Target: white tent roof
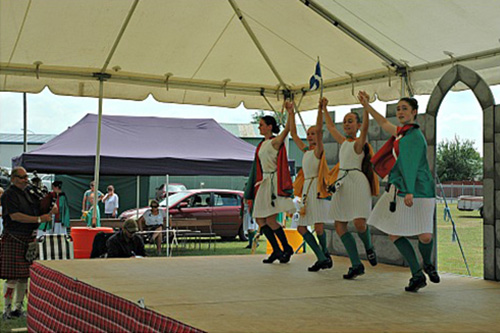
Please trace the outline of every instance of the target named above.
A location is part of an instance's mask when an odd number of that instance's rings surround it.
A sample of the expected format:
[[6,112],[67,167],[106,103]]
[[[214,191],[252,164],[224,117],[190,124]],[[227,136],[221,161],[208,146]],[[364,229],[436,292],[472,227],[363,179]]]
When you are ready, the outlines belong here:
[[[47,85],[54,94],[98,97],[100,85],[92,73],[108,73],[109,77],[104,86],[104,98],[143,100],[151,94],[159,101],[166,102],[237,107],[242,101],[247,108],[271,109],[261,94],[265,94],[274,108],[280,108],[282,97],[276,98],[285,88],[297,94],[306,89],[318,56],[321,60],[325,89],[331,105],[357,103],[351,92],[363,89],[385,101],[397,99],[401,93],[401,74],[408,73],[410,86],[414,94],[430,94],[437,80],[455,61],[476,70],[489,85],[500,83],[500,19],[500,0],[406,0],[302,0],[142,0],[94,0],[78,1],[56,0],[0,0],[0,91],[40,92]],[[300,109],[315,109],[319,92],[306,93]],[[456,89],[465,89],[464,85],[456,85]],[[453,52],[452,58],[443,52]]]

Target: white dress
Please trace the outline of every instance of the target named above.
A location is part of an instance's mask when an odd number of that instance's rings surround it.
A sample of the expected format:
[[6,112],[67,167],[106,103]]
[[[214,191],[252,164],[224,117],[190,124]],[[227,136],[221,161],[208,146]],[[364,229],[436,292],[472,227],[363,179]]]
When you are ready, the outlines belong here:
[[315,155],[313,150],[305,152],[302,163],[305,181],[304,181],[302,193],[302,203],[305,203],[306,213],[297,220],[297,225],[302,226],[312,226],[316,223],[323,223],[327,222],[328,216],[328,212],[330,201],[325,199],[318,199],[317,196],[318,170],[319,171],[320,160]]
[[336,221],[347,222],[357,218],[363,218],[367,219],[370,215],[372,205],[371,190],[369,182],[365,174],[361,171],[364,152],[358,155],[354,149],[355,141],[351,141],[345,140],[341,146],[339,154],[340,166],[339,175],[337,181],[340,185],[332,197],[329,215]]
[[[384,193],[377,202],[367,223],[388,234],[399,236],[413,236],[425,233],[433,233],[434,214],[435,204],[435,198],[414,198],[412,207],[405,206],[404,197],[396,196],[396,208],[395,212],[390,212],[390,204],[394,199],[395,186],[391,185],[389,192]],[[393,148],[393,156],[397,156],[394,150]],[[396,140],[403,138],[399,137]]]
[[[291,197],[286,197],[278,196],[277,179],[277,161],[278,151],[272,145],[272,140],[266,140],[261,145],[259,152],[259,157],[261,164],[263,174],[263,178],[255,197],[253,211],[253,218],[265,218],[281,212],[293,212],[295,208]],[[272,192],[275,198],[272,202]],[[274,207],[272,204],[274,201]]]

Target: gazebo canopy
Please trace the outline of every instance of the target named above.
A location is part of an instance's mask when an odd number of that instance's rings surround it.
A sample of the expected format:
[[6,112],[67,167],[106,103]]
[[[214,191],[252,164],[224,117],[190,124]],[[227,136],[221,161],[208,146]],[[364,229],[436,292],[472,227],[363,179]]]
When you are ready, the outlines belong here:
[[[283,91],[289,91],[300,97],[307,88],[319,55],[321,62],[325,94],[331,105],[356,103],[353,92],[362,89],[384,101],[397,99],[401,94],[401,81],[412,94],[429,94],[440,77],[454,63],[460,63],[477,71],[489,85],[500,83],[499,13],[500,0],[428,0],[410,1],[388,0],[185,0],[105,0],[68,1],[64,0],[0,0],[0,91],[27,92],[36,93],[48,86],[54,94],[99,97],[98,77],[105,79],[103,98],[143,100],[151,94],[159,101],[165,102],[235,107],[242,103],[248,108],[267,109],[281,107]],[[305,110],[316,107],[318,96],[316,92],[304,95],[300,108]],[[466,89],[460,83],[455,89]]]

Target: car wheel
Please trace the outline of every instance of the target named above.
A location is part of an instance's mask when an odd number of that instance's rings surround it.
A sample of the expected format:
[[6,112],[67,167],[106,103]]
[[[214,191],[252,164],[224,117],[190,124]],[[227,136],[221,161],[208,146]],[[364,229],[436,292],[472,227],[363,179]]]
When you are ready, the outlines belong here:
[[240,228],[238,234],[240,241],[248,241],[248,238],[246,236],[244,231],[243,230],[243,226],[240,226]]
[[481,218],[484,218],[483,211],[483,207],[481,207],[479,211]]

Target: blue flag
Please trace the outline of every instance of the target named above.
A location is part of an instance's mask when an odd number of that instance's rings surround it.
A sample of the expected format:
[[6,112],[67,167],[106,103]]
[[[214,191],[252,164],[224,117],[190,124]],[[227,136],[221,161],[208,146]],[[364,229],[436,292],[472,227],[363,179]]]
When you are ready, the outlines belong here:
[[315,73],[310,79],[310,86],[309,90],[311,91],[316,90],[321,87],[321,78],[322,80],[320,64],[319,59],[316,65]]

